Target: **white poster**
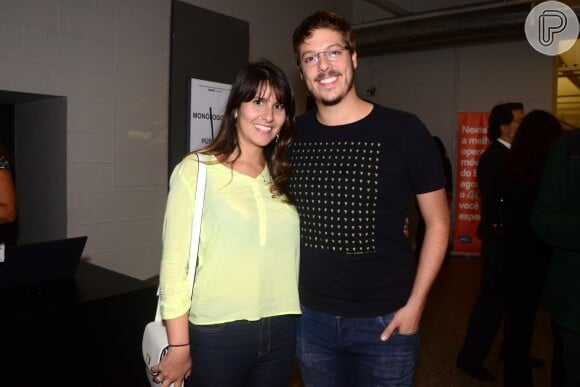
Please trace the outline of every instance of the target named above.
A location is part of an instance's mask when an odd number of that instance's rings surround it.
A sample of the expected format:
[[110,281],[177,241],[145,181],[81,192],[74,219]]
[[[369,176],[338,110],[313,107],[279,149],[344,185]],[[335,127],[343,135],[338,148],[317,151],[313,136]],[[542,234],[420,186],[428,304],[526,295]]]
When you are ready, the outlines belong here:
[[231,86],[232,85],[191,78],[190,103],[190,146],[189,150],[195,150],[209,145],[218,132],[222,121],[224,111]]

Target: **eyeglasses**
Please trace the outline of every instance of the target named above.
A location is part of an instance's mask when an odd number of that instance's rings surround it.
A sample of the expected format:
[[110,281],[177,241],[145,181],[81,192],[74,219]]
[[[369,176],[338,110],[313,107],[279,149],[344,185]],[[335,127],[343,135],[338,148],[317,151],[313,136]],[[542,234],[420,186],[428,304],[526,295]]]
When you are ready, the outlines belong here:
[[310,67],[314,66],[318,64],[320,60],[320,54],[324,55],[325,58],[329,61],[335,61],[340,60],[343,56],[344,52],[348,50],[348,48],[343,46],[332,46],[326,50],[314,53],[312,52],[308,52],[303,55],[301,59],[302,65],[306,67]]

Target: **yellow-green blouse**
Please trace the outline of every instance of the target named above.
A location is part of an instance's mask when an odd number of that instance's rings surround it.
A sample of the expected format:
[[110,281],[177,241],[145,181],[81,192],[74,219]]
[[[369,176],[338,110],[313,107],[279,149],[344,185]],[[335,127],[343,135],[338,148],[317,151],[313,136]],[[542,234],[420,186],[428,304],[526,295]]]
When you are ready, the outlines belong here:
[[295,207],[272,197],[269,187],[270,176],[267,166],[259,177],[252,178],[217,163],[215,157],[207,155],[207,178],[197,266],[192,300],[188,290],[187,271],[198,168],[197,155],[189,155],[176,166],[170,178],[170,189],[167,201],[163,232],[163,249],[160,278],[161,311],[163,319],[171,319],[183,315],[189,310],[189,319],[193,324],[204,325],[243,320],[255,321],[265,317],[300,313],[298,294],[299,237],[299,219]]

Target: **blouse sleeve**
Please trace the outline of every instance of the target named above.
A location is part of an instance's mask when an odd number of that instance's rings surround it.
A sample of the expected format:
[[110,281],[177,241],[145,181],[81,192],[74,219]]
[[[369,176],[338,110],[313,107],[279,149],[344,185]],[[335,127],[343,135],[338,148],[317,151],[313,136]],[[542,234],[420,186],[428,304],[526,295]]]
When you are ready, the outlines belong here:
[[197,156],[189,156],[176,166],[170,178],[170,188],[167,200],[162,237],[162,255],[160,277],[160,298],[161,314],[164,319],[172,319],[183,315],[189,310],[191,302],[187,275],[193,214],[198,168]]

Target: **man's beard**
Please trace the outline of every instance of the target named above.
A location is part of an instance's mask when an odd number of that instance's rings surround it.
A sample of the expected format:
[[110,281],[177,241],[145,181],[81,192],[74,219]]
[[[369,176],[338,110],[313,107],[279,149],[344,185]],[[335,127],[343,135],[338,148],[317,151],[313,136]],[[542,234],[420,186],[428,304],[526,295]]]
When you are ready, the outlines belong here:
[[[354,75],[350,80],[344,93],[342,93],[331,99],[326,99],[322,96],[320,99],[321,104],[325,106],[334,106],[340,103],[348,93],[352,89],[354,85]],[[326,77],[331,76],[340,76],[340,74],[331,70],[329,72],[319,75],[314,81],[318,81]]]

